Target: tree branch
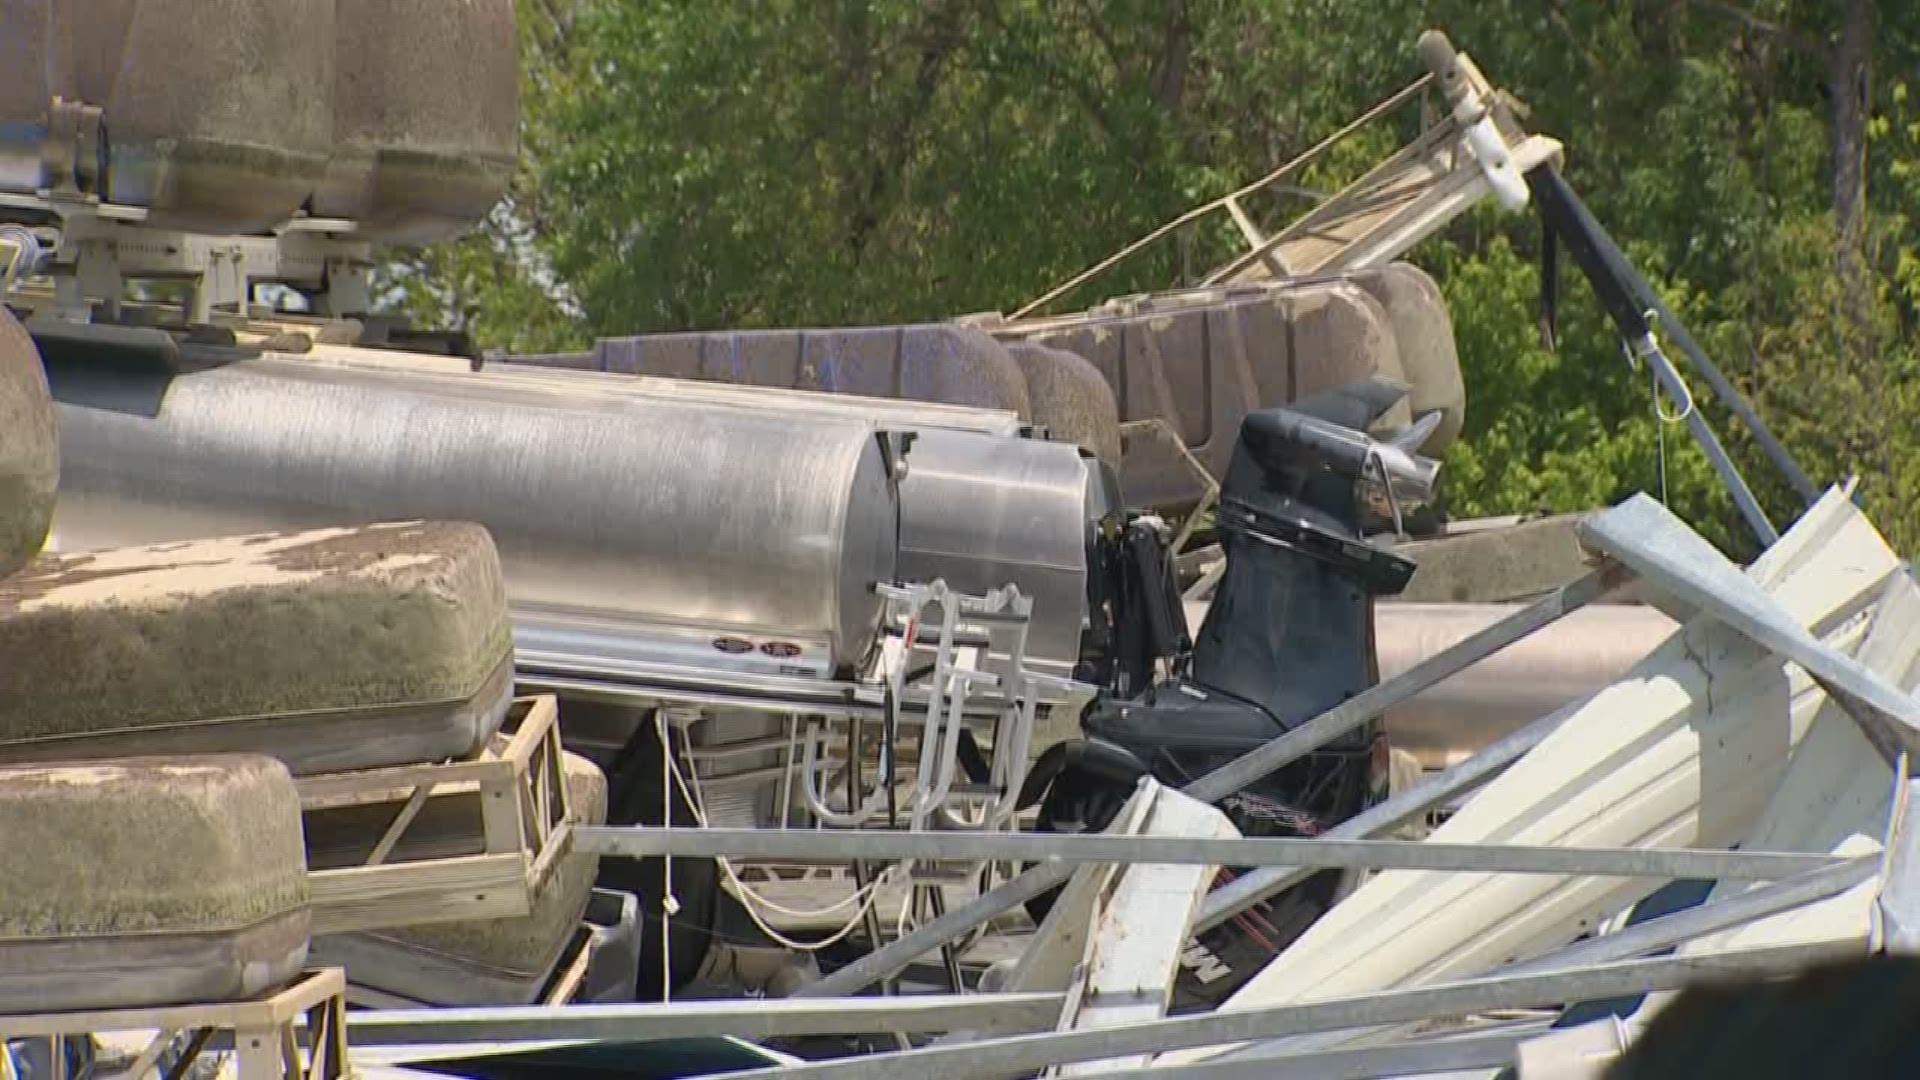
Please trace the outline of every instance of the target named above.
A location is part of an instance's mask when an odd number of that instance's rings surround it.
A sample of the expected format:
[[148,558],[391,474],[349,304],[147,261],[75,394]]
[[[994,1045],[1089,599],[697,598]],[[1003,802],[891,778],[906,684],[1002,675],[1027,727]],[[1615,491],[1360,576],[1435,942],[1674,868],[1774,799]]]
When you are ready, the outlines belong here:
[[960,19],[959,5],[946,3],[934,8],[927,19],[925,40],[921,50],[908,103],[898,115],[882,146],[882,156],[872,167],[852,220],[849,236],[850,249],[857,259],[879,224],[881,216],[880,204],[905,167],[912,150],[912,133],[919,119],[926,114],[939,87],[946,62],[959,47],[962,37],[958,32]]
[[1558,29],[1569,45],[1578,52],[1586,62],[1588,69],[1597,73],[1604,70],[1600,60],[1587,43],[1573,28],[1567,14],[1565,0],[1552,0],[1548,10],[1548,19]]
[[1088,29],[1100,44],[1116,74],[1116,81],[1123,84],[1127,81],[1129,70],[1124,51],[1120,49],[1117,42],[1108,31],[1105,21],[1100,12],[1094,8],[1090,0],[1079,0],[1078,4]]
[[1109,141],[1117,140],[1116,130],[1104,100],[1097,87],[1091,88],[1067,72],[1048,54],[1029,49],[1024,43],[1026,35],[1015,31],[1002,16],[997,4],[990,3],[983,6],[984,17],[999,35],[998,48],[1004,53],[1016,56],[1048,74],[1055,85],[1064,87],[1077,99],[1094,124]]
[[1869,360],[1878,352],[1873,322],[1871,290],[1864,251],[1867,211],[1868,124],[1871,110],[1871,60],[1877,16],[1875,0],[1845,0],[1837,46],[1832,50],[1828,75],[1832,130],[1832,199],[1836,232],[1836,271],[1842,285],[1848,321],[1860,359]]
[[1694,5],[1730,18],[1748,28],[1771,36],[1811,56],[1824,60],[1830,52],[1827,43],[1820,37],[1796,28],[1764,19],[1726,0],[1687,0]]
[[1184,98],[1193,40],[1193,28],[1187,0],[1171,0],[1168,5],[1168,18],[1163,32],[1162,49],[1155,64],[1154,79],[1155,100],[1168,116],[1178,115]]

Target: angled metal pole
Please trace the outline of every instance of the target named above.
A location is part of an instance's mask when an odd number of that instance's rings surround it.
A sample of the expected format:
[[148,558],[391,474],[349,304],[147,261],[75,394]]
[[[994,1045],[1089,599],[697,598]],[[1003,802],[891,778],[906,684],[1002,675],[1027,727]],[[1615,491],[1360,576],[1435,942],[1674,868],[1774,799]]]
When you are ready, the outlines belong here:
[[729,1074],[732,1080],[978,1080],[1028,1074],[1062,1063],[1274,1039],[1289,1035],[1562,1004],[1566,1002],[1675,989],[1700,981],[1788,974],[1817,963],[1861,952],[1857,943],[1823,942],[1778,946],[1711,955],[1624,961],[1567,971],[1509,977],[1500,976],[1259,1009],[1214,1012],[1136,1024],[1124,1028],[1019,1035],[810,1064]]
[[1513,975],[1560,970],[1636,957],[1830,898],[1873,878],[1882,869],[1880,856],[1856,858],[1629,926],[1616,933],[1588,939],[1500,970]]
[[[1393,707],[1593,601],[1624,583],[1631,576],[1616,564],[1610,562],[1385,681],[1363,691],[1282,736],[1268,742],[1186,786],[1183,792],[1202,801],[1215,802],[1248,786],[1336,738],[1358,728]],[[1602,519],[1615,512],[1611,509],[1594,516]]]
[[604,857],[766,858],[790,862],[837,863],[856,860],[996,862],[1111,863],[1200,866],[1307,866],[1317,868],[1426,870],[1733,880],[1775,880],[1831,866],[1838,860],[1825,853],[1737,851],[1707,849],[1444,843],[1406,840],[1335,840],[1326,838],[1153,836],[1094,834],[919,831],[599,826],[574,829],[574,851]]
[[[1487,782],[1536,746],[1586,703],[1583,698],[1506,735],[1462,762],[1369,809],[1322,834],[1323,840],[1361,839],[1394,829],[1420,816],[1446,800]],[[1205,898],[1192,926],[1195,933],[1204,932],[1260,902],[1311,877],[1317,870],[1306,867],[1267,867],[1247,872],[1213,891]]]
[[1542,1025],[1528,1025],[1524,1029],[1400,1043],[1265,1057],[1217,1058],[1194,1062],[1114,1071],[1105,1075],[1114,1080],[1355,1080],[1498,1068],[1512,1064],[1520,1044],[1545,1032]]
[[[1520,963],[1505,966],[1490,974],[1513,976],[1570,970],[1590,965],[1634,958],[1715,932],[1742,925],[1833,896],[1875,876],[1883,861],[1876,856],[1855,859],[1628,927],[1618,933],[1588,939]],[[1298,1036],[1243,1048],[1225,1056],[1235,1060],[1249,1059],[1266,1060],[1324,1052],[1372,1033],[1372,1029]]]
[[354,1012],[350,1038],[354,1046],[436,1045],[462,1042],[633,1041],[728,1035],[751,1039],[889,1031],[934,1032],[991,1028],[1002,1033],[1047,1030],[1055,1024],[1065,996],[1056,992],[1009,994],[923,995],[820,1000],[772,999],[689,1001],[666,1003],[431,1009]]
[[1861,662],[1819,640],[1756,583],[1654,499],[1642,492],[1604,513],[1579,522],[1575,528],[1583,542],[1630,567],[1650,583],[1803,668],[1854,718],[1890,761],[1899,751],[1920,752],[1920,703]]
[[[1615,563],[1609,563],[1387,680],[1324,712],[1305,725],[1275,739],[1182,789],[1186,794],[1213,803],[1368,721],[1624,583],[1630,575]],[[828,996],[852,994],[983,923],[1064,883],[1073,874],[1071,866],[1053,865],[1034,868],[798,992],[799,996]]]

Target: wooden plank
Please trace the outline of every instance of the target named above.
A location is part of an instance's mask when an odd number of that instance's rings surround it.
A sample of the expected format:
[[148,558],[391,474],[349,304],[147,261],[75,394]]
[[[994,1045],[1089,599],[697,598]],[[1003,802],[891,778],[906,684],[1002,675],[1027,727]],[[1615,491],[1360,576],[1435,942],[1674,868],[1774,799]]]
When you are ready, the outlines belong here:
[[559,863],[572,849],[574,842],[574,822],[563,822],[560,826],[550,832],[531,862],[527,875],[528,889],[538,888],[557,867]]
[[[552,712],[531,716],[516,734],[507,756],[515,764],[520,778],[514,800],[519,816],[518,828],[521,841],[528,849],[537,853],[546,851],[551,844],[553,830],[571,817],[566,802],[560,735]],[[537,736],[531,741],[522,743],[522,736]]]
[[[567,813],[564,788],[553,786],[561,755],[555,703],[551,697],[516,698],[513,708],[519,727],[467,761],[402,766],[300,779],[303,810],[311,814],[358,806],[398,803],[396,816],[375,844],[365,866],[316,870],[311,873],[316,933],[372,929],[465,919],[522,916],[530,910],[531,894],[568,849],[570,835],[522,812],[540,793],[552,812]],[[471,827],[483,850],[479,855],[391,864],[386,862],[426,806],[452,798],[475,802]]]
[[57,1013],[0,1015],[0,1039],[28,1038],[87,1033],[156,1029],[214,1029],[269,1028],[292,1021],[309,1008],[345,991],[345,981],[341,968],[327,968],[310,971],[276,994],[255,1001]]
[[[552,695],[539,695],[534,697],[516,699],[514,709],[518,716],[510,715],[507,722],[512,723],[517,719],[517,727],[500,756],[502,760],[510,762],[523,769],[531,763],[533,755],[557,724],[558,716],[556,698]],[[520,713],[523,702],[525,712]]]
[[520,775],[504,778],[493,776],[480,786],[480,822],[485,851],[492,855],[523,849],[529,845],[529,825],[523,812],[522,784]]
[[[550,773],[536,762],[528,774],[529,788],[533,796],[535,813],[531,820],[535,842],[542,840],[555,822],[553,792]],[[563,807],[559,821],[566,820]]]
[[462,761],[413,764],[296,778],[304,809],[320,809],[404,799],[418,786],[429,784],[436,787],[435,795],[467,791],[501,777],[511,783],[515,777],[528,774],[536,752],[556,740],[557,709],[551,696],[516,698],[507,723],[520,722],[510,737],[480,750],[472,758]]
[[[156,1031],[136,1058],[121,1074],[131,1080],[145,1080],[148,1073],[157,1063],[160,1057],[172,1044],[179,1032],[175,1029],[162,1028]],[[13,1074],[8,1073],[9,1080],[13,1080]]]
[[296,778],[303,810],[321,810],[403,800],[417,787],[427,786],[435,789],[436,796],[474,790],[479,785],[503,776],[510,782],[514,774],[510,765],[502,760],[477,760],[400,766],[390,768]]
[[530,822],[526,821],[522,793],[525,789],[518,775],[512,780],[491,779],[480,787],[480,832],[487,850],[492,855],[530,847]]
[[558,1006],[572,1003],[582,988],[592,965],[594,950],[594,937],[590,934],[581,934],[570,955],[562,960],[542,1000],[547,1005]]
[[233,1036],[236,1080],[292,1080],[283,1074],[279,1042],[273,1028],[240,1027],[234,1031]]
[[316,871],[309,873],[313,914],[313,934],[336,933],[438,922],[526,916],[530,910],[529,864],[526,855],[509,853],[473,856],[417,862]]
[[425,805],[433,789],[427,785],[417,787],[390,824],[366,860],[366,865],[378,865],[384,863],[402,836]]

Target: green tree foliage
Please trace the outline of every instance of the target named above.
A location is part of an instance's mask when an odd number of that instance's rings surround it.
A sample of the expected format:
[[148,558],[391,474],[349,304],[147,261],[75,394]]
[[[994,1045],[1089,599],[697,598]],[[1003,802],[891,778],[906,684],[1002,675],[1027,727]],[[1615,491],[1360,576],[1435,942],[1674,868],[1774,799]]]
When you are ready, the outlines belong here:
[[[398,262],[392,281],[412,311],[468,326],[490,347],[562,348],[594,336],[678,329],[903,321],[1010,308],[1192,205],[1267,171],[1417,76],[1414,37],[1437,25],[1525,105],[1528,126],[1564,140],[1571,182],[1819,481],[1860,474],[1864,498],[1901,545],[1920,540],[1920,443],[1906,434],[1920,416],[1912,325],[1920,298],[1920,101],[1911,85],[1920,53],[1920,6],[1872,0],[1372,0],[522,0],[525,168],[511,204],[475,236]],[[1484,207],[1412,253],[1446,289],[1468,377],[1469,428],[1449,463],[1447,498],[1456,515],[1589,507],[1665,484],[1672,505],[1730,547],[1750,551],[1738,518],[1682,425],[1658,420],[1645,371],[1631,370],[1612,331],[1567,262],[1556,349],[1542,345],[1538,223]],[[1227,235],[1186,235],[1100,284],[1106,294],[1167,286],[1227,252]],[[1701,400],[1781,523],[1798,503],[1728,417]],[[1353,140],[1302,185],[1325,190],[1389,152],[1406,130]]]

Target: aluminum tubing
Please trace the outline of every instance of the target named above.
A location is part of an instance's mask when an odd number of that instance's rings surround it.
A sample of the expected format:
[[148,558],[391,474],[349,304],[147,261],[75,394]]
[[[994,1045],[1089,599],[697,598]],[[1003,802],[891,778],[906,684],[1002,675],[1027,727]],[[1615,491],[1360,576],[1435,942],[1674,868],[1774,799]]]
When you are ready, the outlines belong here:
[[[1394,746],[1412,752],[1427,769],[1442,769],[1459,762],[1529,722],[1587,696],[1624,677],[1633,665],[1678,628],[1678,624],[1656,609],[1642,604],[1589,604],[1385,712],[1386,726]],[[1386,601],[1375,605],[1375,631],[1380,680],[1385,681],[1526,607],[1518,603],[1407,603]],[[1185,606],[1189,626],[1199,626],[1208,603],[1189,601]]]
[[700,628],[715,649],[731,634],[780,633],[824,640],[836,666],[859,660],[875,639],[881,603],[872,586],[894,577],[900,504],[879,439],[870,424],[690,402],[600,396],[411,372],[355,369],[262,357],[177,374],[82,361],[48,361],[61,441],[61,477],[53,531],[60,550],[79,550],[380,520],[470,520],[488,528],[500,549],[514,609],[588,613],[618,621]]

